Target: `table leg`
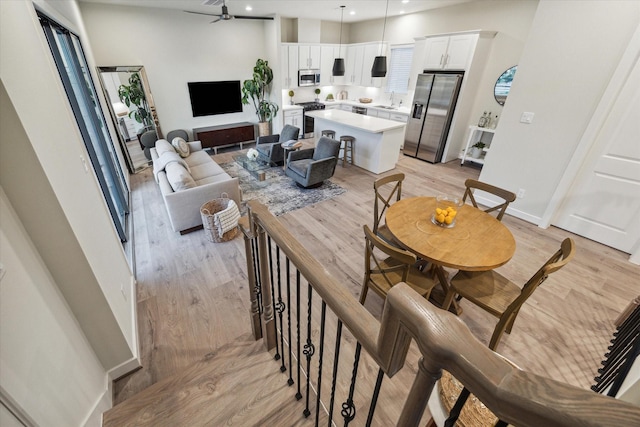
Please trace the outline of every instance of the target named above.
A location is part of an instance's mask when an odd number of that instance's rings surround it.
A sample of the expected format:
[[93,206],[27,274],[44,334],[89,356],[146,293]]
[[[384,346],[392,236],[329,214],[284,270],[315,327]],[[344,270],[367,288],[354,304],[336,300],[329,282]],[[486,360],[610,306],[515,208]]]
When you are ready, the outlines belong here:
[[[435,272],[443,292],[444,292],[441,303],[441,307],[445,299],[449,289],[448,279],[443,267],[439,265],[434,265]],[[454,298],[448,310],[454,313],[454,314],[459,315],[462,313],[462,309]]]

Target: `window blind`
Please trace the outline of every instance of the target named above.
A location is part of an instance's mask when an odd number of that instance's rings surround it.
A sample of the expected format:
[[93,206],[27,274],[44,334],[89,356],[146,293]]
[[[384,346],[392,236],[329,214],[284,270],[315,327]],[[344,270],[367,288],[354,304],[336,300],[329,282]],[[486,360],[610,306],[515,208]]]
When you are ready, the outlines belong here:
[[407,94],[413,53],[413,45],[398,45],[391,47],[390,62],[389,71],[387,77],[387,81],[386,92],[393,92],[401,94]]

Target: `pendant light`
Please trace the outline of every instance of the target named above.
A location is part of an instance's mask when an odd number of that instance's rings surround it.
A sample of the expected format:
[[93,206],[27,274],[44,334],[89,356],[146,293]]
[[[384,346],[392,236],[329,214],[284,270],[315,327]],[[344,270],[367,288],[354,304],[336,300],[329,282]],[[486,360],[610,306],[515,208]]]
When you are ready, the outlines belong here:
[[332,70],[332,76],[344,76],[345,72],[345,65],[344,58],[340,57],[341,51],[341,40],[342,32],[343,18],[343,14],[345,6],[340,6],[341,10],[341,19],[340,34],[340,38],[339,57],[334,59],[334,62]]
[[387,72],[386,56],[382,56],[382,49],[384,42],[384,36],[385,32],[388,9],[389,0],[387,0],[383,28],[382,38],[380,50],[380,56],[375,57],[371,71],[371,77],[385,77]]

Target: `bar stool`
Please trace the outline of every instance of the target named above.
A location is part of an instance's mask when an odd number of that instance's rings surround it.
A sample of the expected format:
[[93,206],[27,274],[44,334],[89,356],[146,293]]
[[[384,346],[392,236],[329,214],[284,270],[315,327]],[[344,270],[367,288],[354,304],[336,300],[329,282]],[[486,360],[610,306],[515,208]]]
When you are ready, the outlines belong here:
[[331,139],[335,139],[335,131],[331,130],[324,130],[321,132],[321,136],[325,136],[331,138]]
[[339,140],[341,145],[341,149],[343,150],[343,156],[342,160],[343,160],[342,166],[344,167],[348,160],[348,162],[353,165],[354,163],[353,158],[353,154],[355,142],[355,137],[347,135],[342,135]]

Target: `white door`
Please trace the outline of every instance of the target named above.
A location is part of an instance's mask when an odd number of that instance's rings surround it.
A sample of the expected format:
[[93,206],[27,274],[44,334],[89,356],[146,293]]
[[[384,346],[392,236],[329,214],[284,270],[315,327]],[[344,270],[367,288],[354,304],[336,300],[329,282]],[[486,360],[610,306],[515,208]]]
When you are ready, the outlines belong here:
[[637,59],[610,109],[602,126],[598,132],[590,153],[575,179],[558,213],[558,218],[554,225],[628,253],[635,251],[640,240],[640,122],[638,114],[640,110],[640,64]]

